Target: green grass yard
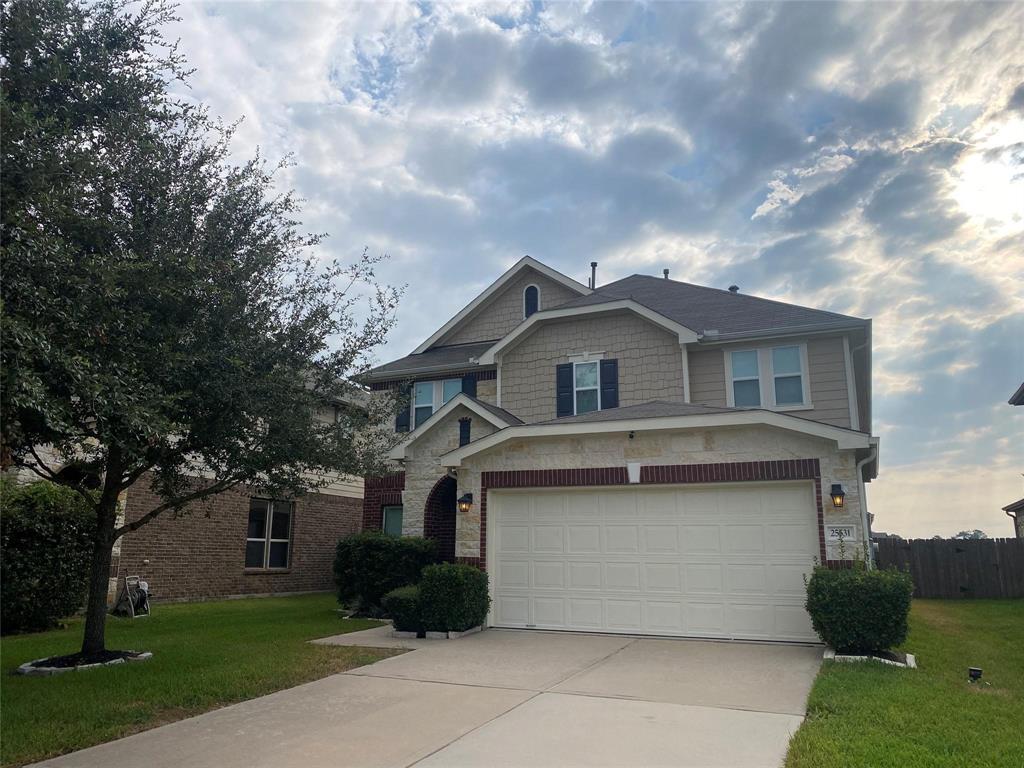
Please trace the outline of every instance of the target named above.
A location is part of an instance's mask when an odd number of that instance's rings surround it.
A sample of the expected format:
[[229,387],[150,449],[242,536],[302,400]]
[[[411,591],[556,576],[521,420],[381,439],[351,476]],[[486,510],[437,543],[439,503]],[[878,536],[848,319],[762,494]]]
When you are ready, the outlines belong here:
[[[912,607],[909,636],[903,650],[917,655],[918,670],[904,670],[873,663],[853,664],[825,663],[810,694],[807,719],[791,741],[785,768],[1006,768],[1024,765],[1024,600],[915,600]],[[967,667],[976,665],[985,671],[982,685],[967,683]]]
[[152,617],[130,620],[109,618],[106,646],[113,649],[150,650],[155,656],[149,661],[47,677],[12,676],[11,670],[27,660],[76,651],[81,639],[81,623],[74,620],[67,628],[38,634],[3,637],[0,646],[3,674],[0,680],[0,759],[5,766],[18,765],[72,751],[373,662],[395,652],[377,649],[316,646],[305,640],[378,626],[378,622],[340,619],[336,613],[337,603],[332,595],[309,595],[283,598],[263,598],[204,603],[155,605]]

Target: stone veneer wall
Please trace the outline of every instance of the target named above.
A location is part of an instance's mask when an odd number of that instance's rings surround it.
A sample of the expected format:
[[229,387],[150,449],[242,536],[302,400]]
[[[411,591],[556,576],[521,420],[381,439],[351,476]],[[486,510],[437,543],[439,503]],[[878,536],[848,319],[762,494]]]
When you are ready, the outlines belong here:
[[541,327],[505,354],[501,362],[502,407],[528,423],[556,418],[556,365],[570,361],[568,356],[590,352],[603,352],[606,359],[618,358],[620,408],[656,400],[683,402],[682,350],[675,335],[630,312],[587,318],[573,318]]
[[[280,594],[329,590],[333,588],[332,566],[337,540],[362,529],[362,498],[321,493],[308,494],[295,500],[290,561],[288,569],[245,569],[244,562],[250,496],[263,496],[257,491],[236,488],[191,505],[180,515],[164,514],[137,530],[122,537],[119,556],[112,566],[116,576],[139,575],[149,582],[155,600],[194,600],[260,594]],[[160,503],[144,477],[126,492],[125,518],[131,521]]]
[[495,429],[491,424],[464,406],[460,405],[422,437],[406,449],[404,490],[402,494],[403,512],[403,534],[421,536],[424,532],[424,512],[427,499],[438,480],[447,474],[447,469],[439,461],[439,457],[459,446],[459,418],[471,417],[471,439],[476,440],[492,433]]
[[[554,437],[514,441],[468,459],[459,470],[458,495],[471,491],[476,502],[469,514],[458,513],[456,524],[456,558],[486,565],[486,550],[480,533],[486,522],[481,479],[483,472],[513,472],[537,470],[573,470],[581,473],[619,468],[619,480],[624,479],[627,462],[642,463],[641,482],[677,482],[672,475],[658,475],[658,466],[737,464],[771,461],[807,459],[817,460],[821,478],[817,488],[825,525],[854,525],[856,542],[862,538],[860,514],[861,504],[854,451],[839,451],[833,442],[770,427],[750,426],[667,432],[638,432],[632,440],[624,434]],[[827,494],[831,483],[841,483],[847,493],[843,510],[834,509]],[[837,546],[829,542],[826,559],[838,560],[839,552]],[[581,485],[572,474],[568,486]],[[616,480],[594,484],[625,484]],[[708,482],[723,482],[708,474]]]

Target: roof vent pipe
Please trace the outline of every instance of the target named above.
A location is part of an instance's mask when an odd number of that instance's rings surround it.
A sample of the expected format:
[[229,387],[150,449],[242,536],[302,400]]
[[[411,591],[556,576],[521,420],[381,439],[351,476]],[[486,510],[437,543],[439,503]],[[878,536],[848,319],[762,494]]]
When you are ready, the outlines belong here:
[[732,294],[738,293],[739,289],[739,285],[730,285],[728,289],[730,293],[734,293]]
[[663,275],[664,279],[668,279],[669,277],[669,269],[665,268],[667,269],[663,269]]
[[591,268],[591,274],[590,285],[591,289],[596,289],[596,274],[597,262],[593,260],[590,264]]

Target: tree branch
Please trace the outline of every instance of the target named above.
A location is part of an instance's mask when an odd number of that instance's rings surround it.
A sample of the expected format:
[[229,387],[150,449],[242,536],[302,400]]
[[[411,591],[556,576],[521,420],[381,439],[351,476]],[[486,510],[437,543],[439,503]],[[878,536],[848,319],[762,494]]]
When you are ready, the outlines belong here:
[[120,537],[145,525],[164,512],[174,509],[178,509],[192,502],[230,489],[240,484],[242,480],[232,480],[230,481],[222,481],[189,494],[162,503],[136,520],[121,526],[114,531],[115,540]]

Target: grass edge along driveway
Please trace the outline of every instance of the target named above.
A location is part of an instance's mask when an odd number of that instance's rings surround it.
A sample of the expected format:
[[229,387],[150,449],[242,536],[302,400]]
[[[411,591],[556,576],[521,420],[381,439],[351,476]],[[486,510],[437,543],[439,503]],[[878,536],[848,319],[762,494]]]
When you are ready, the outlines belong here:
[[12,676],[12,669],[27,660],[76,651],[81,641],[81,621],[73,620],[67,628],[35,634],[6,636],[0,642],[0,703],[0,759],[4,766],[16,766],[73,751],[377,661],[396,652],[380,649],[311,645],[307,640],[377,626],[380,622],[339,619],[334,595],[319,594],[276,598],[255,598],[202,603],[154,605],[152,616],[134,620],[109,618],[107,637],[108,648],[153,651],[154,657],[148,661],[47,677]]
[[[1012,600],[915,600],[911,610],[910,631],[904,650],[917,655],[918,670],[905,670],[874,663],[857,664],[825,662],[809,697],[807,718],[791,741],[785,766],[789,768],[998,768],[1024,765],[1024,599]],[[975,665],[984,669],[983,685],[968,684],[967,667]]]

